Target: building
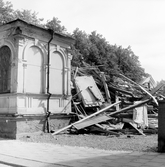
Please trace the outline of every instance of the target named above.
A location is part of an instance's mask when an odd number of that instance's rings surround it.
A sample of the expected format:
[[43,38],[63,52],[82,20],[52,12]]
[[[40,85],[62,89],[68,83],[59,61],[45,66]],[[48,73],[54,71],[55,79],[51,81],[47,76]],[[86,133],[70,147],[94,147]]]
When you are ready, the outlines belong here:
[[156,83],[154,79],[153,79],[151,75],[150,75],[147,77],[143,78],[141,82],[139,84],[143,86],[147,89],[150,90],[154,88],[155,86],[156,88]]
[[70,118],[71,108],[70,102],[71,96],[70,84],[71,68],[71,62],[72,56],[70,53],[70,48],[74,43],[74,39],[68,36],[52,32],[52,31],[27,23],[19,19],[18,19],[1,26],[0,27],[0,136],[4,136],[12,138],[16,138],[20,133],[33,132],[40,130],[45,130],[49,131],[52,129],[58,129],[68,124]]

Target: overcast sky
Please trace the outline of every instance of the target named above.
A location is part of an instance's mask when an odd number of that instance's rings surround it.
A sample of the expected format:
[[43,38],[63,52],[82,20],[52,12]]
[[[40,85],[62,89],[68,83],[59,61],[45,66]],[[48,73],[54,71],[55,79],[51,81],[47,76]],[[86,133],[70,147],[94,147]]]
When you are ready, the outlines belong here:
[[89,34],[93,31],[97,31],[97,33],[103,35],[107,41],[111,44],[115,44],[124,48],[131,46],[132,51],[137,55],[142,66],[145,70],[145,72],[150,73],[156,81],[165,80],[165,18],[164,20],[165,12],[165,0],[31,0],[7,0],[12,3],[14,9],[26,9],[38,12],[38,17],[44,18],[45,22],[52,19],[53,17],[57,17],[66,28],[68,32],[72,32],[77,28],[84,31]]

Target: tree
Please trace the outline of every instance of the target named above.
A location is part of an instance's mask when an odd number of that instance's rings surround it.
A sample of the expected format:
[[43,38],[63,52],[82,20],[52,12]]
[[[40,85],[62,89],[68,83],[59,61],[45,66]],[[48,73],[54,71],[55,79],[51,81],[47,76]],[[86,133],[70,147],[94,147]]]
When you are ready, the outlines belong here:
[[[94,65],[99,66],[100,70],[104,72],[107,76],[108,75],[110,80],[112,79],[114,75],[119,75],[117,74],[121,73],[133,80],[137,82],[141,80],[141,78],[146,75],[145,74],[144,70],[141,66],[137,56],[134,54],[130,47],[126,48],[122,48],[121,46],[114,45],[110,45],[102,35],[96,33],[96,31],[93,32],[89,35],[84,32],[83,32],[78,29],[76,29],[73,33],[73,37],[74,37],[76,41],[75,46],[75,50],[77,50],[73,53],[83,56],[85,62],[86,62],[91,65]],[[77,64],[81,65],[78,62],[79,56],[77,60],[75,55],[73,60],[75,65]]]
[[2,1],[4,0],[0,0],[0,23],[1,25],[13,20],[13,13],[14,9],[13,11],[13,5],[11,4],[12,3],[7,1],[6,3]]
[[142,78],[142,77],[146,75],[143,68],[142,68],[138,59],[138,56],[135,55],[133,51],[132,51],[130,47],[126,48],[122,48],[120,45],[116,51],[116,55],[118,59],[118,68],[120,72],[121,73],[123,74],[129,78],[136,82],[139,82]]
[[82,65],[81,64],[81,60],[86,61],[84,62],[89,62],[88,59],[88,57],[90,53],[90,49],[91,43],[89,39],[87,34],[86,33],[82,31],[77,28],[73,31],[73,33],[72,37],[76,38],[75,39],[75,45],[73,47],[73,56],[72,65],[74,65],[74,64],[78,66]]
[[59,19],[55,17],[54,16],[52,20],[48,20],[45,26],[46,28],[51,29],[55,32],[62,33],[66,33],[66,28],[63,26],[61,26],[61,22],[62,21],[58,20]]
[[116,55],[114,53],[114,47],[107,42],[105,38],[101,35],[96,33],[96,31],[93,31],[89,36],[89,38],[92,44],[89,60],[92,62],[94,61],[94,65],[95,64],[100,66],[100,70],[104,71],[106,74],[110,75],[116,71],[117,70],[116,65]]
[[34,12],[33,12],[30,10],[21,10],[23,11],[19,10],[17,10],[13,12],[13,16],[15,20],[16,19],[18,18],[32,24],[41,26],[42,24],[41,23],[43,20],[43,18],[39,18],[37,17],[38,13]]
[[44,26],[41,23],[42,20],[43,22],[43,19],[37,17],[37,13],[35,12],[30,11],[32,10],[13,10],[13,6],[10,1],[9,3],[7,0],[6,4],[3,0],[0,0],[0,24],[4,24],[9,22],[18,18],[32,24],[37,25]]

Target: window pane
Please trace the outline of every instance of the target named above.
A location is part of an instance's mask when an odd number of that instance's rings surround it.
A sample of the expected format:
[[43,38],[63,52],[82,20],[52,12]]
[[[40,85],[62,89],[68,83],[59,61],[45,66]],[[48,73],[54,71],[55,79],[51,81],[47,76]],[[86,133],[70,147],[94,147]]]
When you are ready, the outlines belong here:
[[10,77],[11,61],[11,52],[9,47],[8,46],[4,46],[0,48],[0,93],[9,92],[10,92]]

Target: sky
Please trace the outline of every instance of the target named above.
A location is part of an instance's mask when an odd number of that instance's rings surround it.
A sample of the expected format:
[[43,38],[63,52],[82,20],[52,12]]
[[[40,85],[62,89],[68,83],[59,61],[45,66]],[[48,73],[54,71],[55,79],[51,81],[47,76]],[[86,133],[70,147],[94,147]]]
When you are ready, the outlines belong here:
[[21,10],[26,9],[37,12],[39,18],[43,18],[45,22],[52,19],[53,17],[57,17],[61,21],[61,25],[66,27],[67,31],[71,33],[77,28],[89,34],[94,31],[103,36],[110,44],[120,46],[124,48],[131,47],[131,49],[139,59],[141,65],[145,70],[145,72],[151,74],[155,81],[165,80],[165,18],[164,20],[165,12],[165,0],[31,0],[6,0],[11,2],[15,10],[17,9]]

